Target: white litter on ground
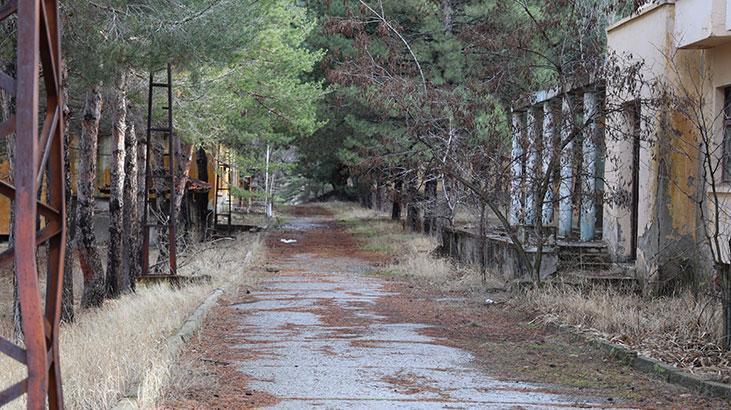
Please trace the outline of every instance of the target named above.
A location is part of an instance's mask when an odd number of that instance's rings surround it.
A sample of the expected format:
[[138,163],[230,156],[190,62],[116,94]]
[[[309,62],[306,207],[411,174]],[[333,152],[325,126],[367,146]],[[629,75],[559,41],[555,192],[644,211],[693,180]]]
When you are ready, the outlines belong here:
[[280,239],[280,242],[287,244],[292,244],[297,242],[297,240],[293,239]]

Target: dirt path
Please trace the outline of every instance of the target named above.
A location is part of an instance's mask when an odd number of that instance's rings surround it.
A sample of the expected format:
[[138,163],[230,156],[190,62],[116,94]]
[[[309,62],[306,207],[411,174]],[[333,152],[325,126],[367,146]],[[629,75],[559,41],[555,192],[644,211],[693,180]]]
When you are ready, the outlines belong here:
[[[189,347],[184,359],[198,363],[197,373],[215,377],[217,384],[187,387],[176,395],[183,397],[165,406],[172,408],[247,408],[256,407],[293,408],[531,408],[684,407],[683,392],[663,384],[655,397],[640,400],[614,399],[614,389],[577,388],[575,383],[563,383],[555,364],[546,364],[539,347],[537,357],[531,357],[516,335],[534,338],[533,344],[551,343],[541,331],[521,329],[518,319],[508,316],[494,317],[487,323],[470,321],[459,315],[475,313],[458,307],[465,301],[417,290],[413,286],[368,275],[378,258],[360,251],[349,235],[321,210],[299,207],[292,222],[267,236],[269,277],[260,288],[250,294],[244,293],[213,312],[199,340]],[[609,383],[638,380],[638,387],[643,393],[656,387],[654,382],[606,364],[599,358],[589,358],[587,379],[619,371],[625,379],[609,378]],[[558,384],[510,381],[524,363],[554,370]],[[547,359],[562,365],[574,352],[557,350],[546,354]],[[688,403],[701,404],[688,395]]]

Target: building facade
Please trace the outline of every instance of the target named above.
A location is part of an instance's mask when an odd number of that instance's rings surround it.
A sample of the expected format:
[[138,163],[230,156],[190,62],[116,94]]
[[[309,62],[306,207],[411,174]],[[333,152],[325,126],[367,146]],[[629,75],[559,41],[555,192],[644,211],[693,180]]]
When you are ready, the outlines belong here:
[[[714,264],[731,262],[729,243],[731,239],[731,0],[668,0],[649,3],[631,16],[607,27],[607,64],[618,69],[606,71],[634,73],[620,80],[607,78],[574,88],[536,93],[528,104],[517,105],[513,113],[513,145],[511,223],[533,225],[537,218],[554,227],[559,241],[601,242],[612,262],[633,265],[636,278],[651,292],[670,291],[680,284],[696,283],[714,272]],[[535,196],[536,180],[553,171],[551,188],[542,199]],[[547,162],[553,149],[561,149],[561,159],[556,171],[547,170]],[[555,147],[570,136],[578,127],[582,134],[564,147]]]
[[662,292],[680,282],[694,281],[712,272],[714,260],[729,262],[731,191],[731,172],[727,172],[731,152],[727,129],[731,90],[731,0],[678,0],[656,2],[641,9],[639,13],[616,23],[607,29],[609,54],[625,64],[639,63],[643,82],[632,91],[615,89],[608,93],[613,104],[623,103],[627,109],[608,116],[607,157],[612,159],[605,170],[606,185],[634,193],[632,199],[620,205],[609,203],[604,208],[604,238],[615,261],[634,261],[638,278],[649,288]]

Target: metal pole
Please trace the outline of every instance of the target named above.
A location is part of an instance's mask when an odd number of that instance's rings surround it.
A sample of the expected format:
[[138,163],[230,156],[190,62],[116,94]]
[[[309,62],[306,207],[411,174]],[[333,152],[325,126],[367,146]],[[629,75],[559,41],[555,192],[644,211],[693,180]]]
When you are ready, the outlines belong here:
[[232,222],[232,190],[234,173],[233,172],[233,167],[232,156],[231,151],[229,151],[228,160],[229,177],[228,196],[228,231],[229,235],[231,234]]
[[219,143],[217,146],[217,151],[215,160],[216,164],[216,174],[214,195],[213,214],[213,231],[215,235],[218,222],[218,198],[220,186],[220,173],[221,169],[220,158],[221,146]]
[[172,68],[169,62],[167,68],[168,100],[168,126],[169,131],[168,138],[169,164],[169,168],[171,183],[170,195],[169,228],[168,238],[170,275],[177,275],[176,235],[176,219],[177,219],[175,206],[176,200],[176,181],[175,162],[174,137],[172,106],[173,102],[172,89]]

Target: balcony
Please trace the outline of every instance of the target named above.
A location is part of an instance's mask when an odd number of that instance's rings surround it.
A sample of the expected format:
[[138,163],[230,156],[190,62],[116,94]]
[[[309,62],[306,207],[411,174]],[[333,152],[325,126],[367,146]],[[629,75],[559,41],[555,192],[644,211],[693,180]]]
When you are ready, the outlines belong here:
[[675,0],[675,27],[673,35],[676,47],[682,49],[707,49],[731,42],[731,11],[731,0]]

